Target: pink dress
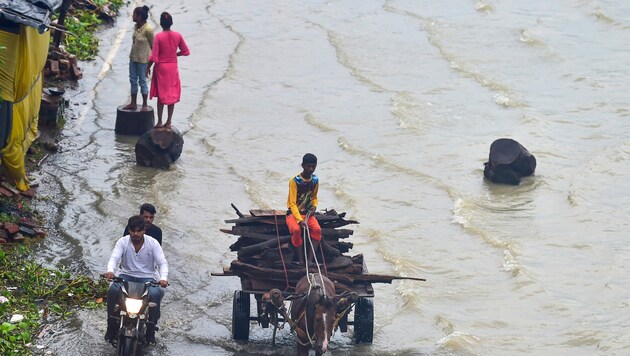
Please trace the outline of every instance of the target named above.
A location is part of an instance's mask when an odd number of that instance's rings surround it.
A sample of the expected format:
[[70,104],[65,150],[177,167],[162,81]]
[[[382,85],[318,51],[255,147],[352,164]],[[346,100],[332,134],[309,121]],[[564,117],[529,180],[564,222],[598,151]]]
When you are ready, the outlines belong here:
[[176,54],[179,47],[182,56],[188,56],[190,52],[181,34],[177,32],[168,30],[170,31],[163,31],[155,35],[151,54],[148,59],[154,63],[154,69],[151,81],[150,98],[157,97],[159,102],[166,105],[170,105],[179,102],[181,93],[181,87]]

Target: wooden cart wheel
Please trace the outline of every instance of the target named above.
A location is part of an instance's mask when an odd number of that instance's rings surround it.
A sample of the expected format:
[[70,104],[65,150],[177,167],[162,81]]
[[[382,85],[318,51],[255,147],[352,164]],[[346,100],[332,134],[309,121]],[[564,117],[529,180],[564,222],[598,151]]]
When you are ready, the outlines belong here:
[[232,336],[234,340],[242,340],[247,341],[249,337],[250,317],[250,295],[242,291],[235,291],[233,299],[232,331]]
[[373,331],[374,311],[373,302],[370,298],[362,297],[358,299],[358,300],[355,306],[354,323],[354,329],[355,341],[357,344],[362,343],[372,343],[373,339]]

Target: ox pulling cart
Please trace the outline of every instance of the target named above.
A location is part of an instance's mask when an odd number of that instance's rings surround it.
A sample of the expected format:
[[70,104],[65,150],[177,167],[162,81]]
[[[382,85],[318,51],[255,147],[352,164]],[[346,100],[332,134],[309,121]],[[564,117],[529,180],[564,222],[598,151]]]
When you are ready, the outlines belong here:
[[[231,229],[220,229],[225,233],[239,236],[236,242],[230,246],[231,251],[237,251],[238,260],[233,260],[229,267],[224,267],[223,273],[213,273],[214,276],[239,276],[242,288],[233,293],[232,336],[235,340],[248,340],[251,321],[255,321],[264,328],[273,327],[273,342],[275,343],[276,330],[285,322],[290,324],[292,330],[300,334],[296,321],[291,318],[284,307],[284,300],[294,300],[305,297],[296,293],[296,285],[307,273],[305,266],[293,262],[294,253],[285,221],[286,212],[275,210],[250,210],[250,216],[245,216],[232,204],[239,218],[224,221],[233,225]],[[390,283],[395,279],[425,280],[417,278],[368,274],[363,255],[349,256],[345,255],[354,245],[343,240],[354,234],[353,230],[342,227],[359,222],[345,219],[345,213],[338,214],[335,210],[314,214],[322,229],[322,239],[319,250],[315,254],[318,265],[310,264],[308,273],[325,275],[334,285],[336,301],[334,328],[346,333],[349,325],[353,326],[355,343],[371,343],[373,339],[374,307],[372,299],[374,295],[373,283]],[[256,315],[252,316],[250,311],[251,295],[256,303]]]

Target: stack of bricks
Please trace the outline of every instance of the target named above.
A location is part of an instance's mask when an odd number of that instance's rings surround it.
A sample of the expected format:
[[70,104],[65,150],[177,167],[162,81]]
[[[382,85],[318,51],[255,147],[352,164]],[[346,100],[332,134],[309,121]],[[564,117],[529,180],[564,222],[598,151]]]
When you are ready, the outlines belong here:
[[60,80],[76,80],[81,79],[83,75],[81,70],[78,66],[78,62],[76,56],[65,51],[62,47],[58,48],[55,48],[51,46],[44,70],[45,77]]
[[24,201],[24,198],[29,199],[33,197],[31,188],[28,192],[21,192],[6,182],[0,183],[0,244],[24,242],[28,238],[44,238],[46,234],[45,230],[34,220],[34,216],[26,206],[28,203]]

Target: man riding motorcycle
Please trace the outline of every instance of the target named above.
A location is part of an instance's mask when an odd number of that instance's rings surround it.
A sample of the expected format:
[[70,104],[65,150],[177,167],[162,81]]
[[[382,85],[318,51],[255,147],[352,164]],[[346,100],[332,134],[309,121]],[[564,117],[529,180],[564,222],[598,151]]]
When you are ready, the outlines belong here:
[[[110,257],[105,275],[107,280],[114,278],[114,270],[120,265],[119,276],[128,281],[139,282],[159,281],[160,287],[154,286],[149,287],[149,301],[157,305],[149,309],[149,315],[147,325],[146,342],[156,344],[155,333],[157,322],[160,316],[160,303],[168,284],[167,280],[168,274],[168,264],[160,244],[152,237],[145,234],[145,220],[140,216],[136,215],[129,218],[128,223],[129,234],[121,238],[117,241]],[[108,291],[108,303],[107,310],[108,314],[107,329],[105,340],[113,344],[117,341],[118,331],[120,323],[115,308],[116,302],[120,299],[122,291],[120,282],[112,282]]]

